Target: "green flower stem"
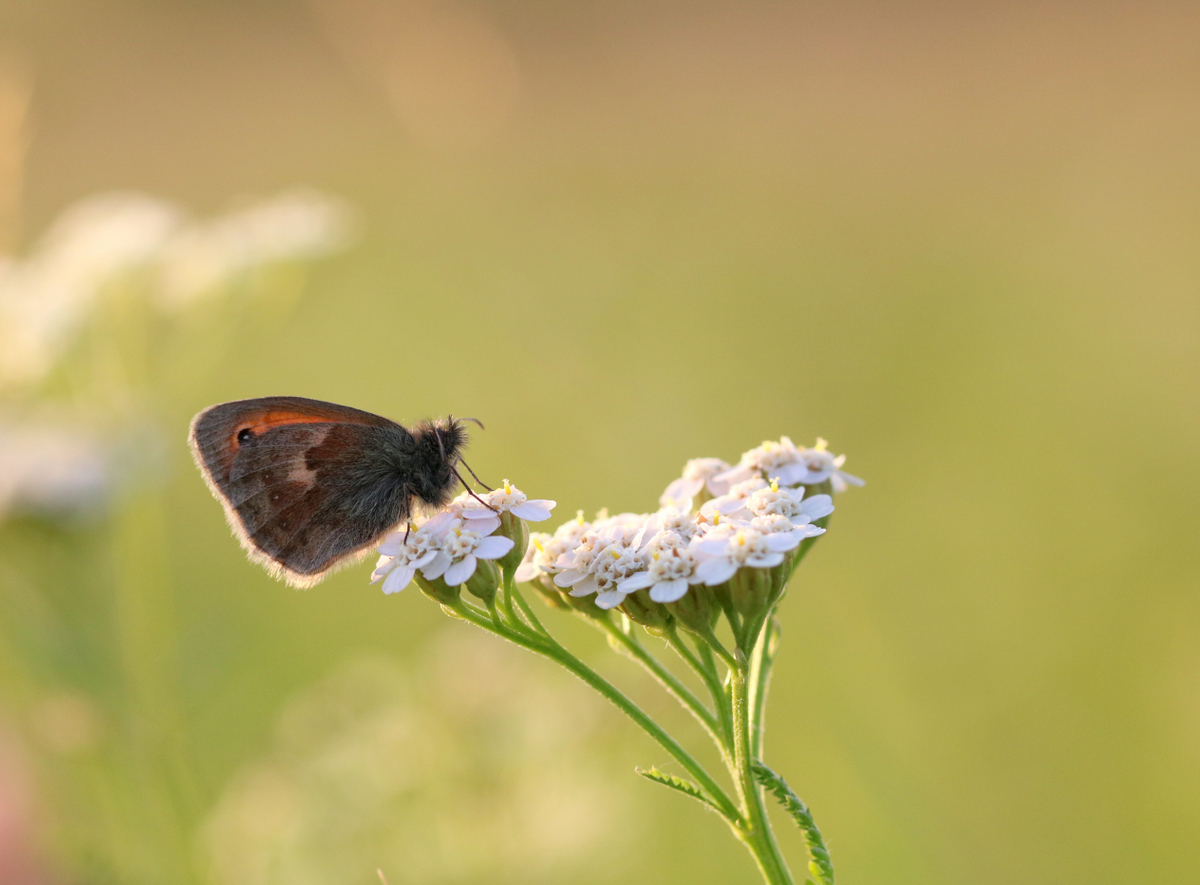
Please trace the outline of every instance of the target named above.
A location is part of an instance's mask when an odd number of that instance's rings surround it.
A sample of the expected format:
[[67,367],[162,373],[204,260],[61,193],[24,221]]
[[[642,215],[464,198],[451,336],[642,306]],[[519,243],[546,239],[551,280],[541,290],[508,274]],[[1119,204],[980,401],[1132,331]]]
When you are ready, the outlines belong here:
[[[505,625],[497,606],[494,597],[486,600],[485,604],[492,621],[497,628],[503,629]],[[519,623],[514,617],[513,624]]]
[[504,603],[507,612],[509,617],[509,622],[514,628],[519,629],[523,626],[523,622],[514,609],[513,588],[509,572],[505,569],[501,569]]
[[640,643],[636,636],[623,630],[609,618],[601,619],[589,619],[596,623],[625,654],[641,666],[691,713],[721,750],[725,751],[718,718],[669,670]]
[[793,885],[793,880],[776,842],[765,810],[761,789],[754,775],[750,717],[749,672],[748,662],[742,657],[737,668],[731,674],[731,692],[734,728],[734,757],[738,789],[743,805],[744,823],[737,833],[753,855],[766,882],[770,885]]
[[[719,728],[719,738],[714,734],[714,740],[718,743],[727,766],[732,770],[732,759],[730,755],[730,745],[732,741],[732,720],[728,698],[716,669],[715,663],[710,651],[705,661],[697,657],[686,644],[674,628],[667,635],[667,640],[672,648],[699,677],[707,687],[716,709]],[[699,643],[701,650],[708,650],[707,644]]]
[[[619,708],[678,761],[708,794],[726,821],[740,834],[744,825],[737,806],[701,765],[676,741],[635,704],[614,686],[570,653],[553,639],[534,636],[495,624],[486,612],[458,598],[454,604],[443,604],[443,610],[525,648],[557,662],[573,673]],[[790,879],[772,879],[770,883],[790,883]]]
[[540,622],[517,587],[515,580],[515,571],[503,570],[504,592],[506,602],[510,607],[514,599],[525,619],[536,635],[546,640],[553,641],[552,637]]
[[767,619],[750,661],[750,691],[751,745],[752,755],[756,758],[761,759],[763,752],[764,721],[766,701],[774,659],[780,635],[780,628],[777,620],[772,616]]

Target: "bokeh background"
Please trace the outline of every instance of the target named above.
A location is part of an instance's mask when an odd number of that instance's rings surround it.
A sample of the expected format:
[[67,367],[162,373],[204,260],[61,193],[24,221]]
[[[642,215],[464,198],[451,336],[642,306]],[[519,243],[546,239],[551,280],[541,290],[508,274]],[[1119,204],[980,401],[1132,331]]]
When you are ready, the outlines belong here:
[[[213,402],[274,393],[335,400],[407,421],[452,411],[484,420],[470,452],[474,469],[575,509],[649,509],[689,456],[735,457],[765,438],[826,436],[868,487],[849,492],[787,599],[766,755],[814,809],[844,884],[1191,882],[1200,860],[1200,386],[1200,9],[1193,3],[607,2],[348,0],[160,3],[43,1],[0,5],[0,278],[0,504],[0,880],[13,885],[363,883],[470,883],[753,882],[751,861],[714,816],[632,775],[633,765],[667,764],[660,749],[553,667],[449,620],[415,590],[385,599],[361,565],[298,593],[247,564],[190,461],[184,440],[189,417]],[[549,616],[585,656],[691,741],[691,724],[579,623]],[[29,290],[65,254],[85,267],[58,288]],[[798,873],[804,847],[782,818],[779,833]]]

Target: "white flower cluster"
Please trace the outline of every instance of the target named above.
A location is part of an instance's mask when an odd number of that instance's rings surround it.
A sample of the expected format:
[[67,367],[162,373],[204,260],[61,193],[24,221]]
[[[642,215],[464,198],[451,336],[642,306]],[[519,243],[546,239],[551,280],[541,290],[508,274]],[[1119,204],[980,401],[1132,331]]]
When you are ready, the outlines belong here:
[[396,593],[408,586],[419,571],[426,580],[441,579],[447,586],[454,587],[466,583],[475,573],[481,560],[495,560],[505,556],[514,546],[514,539],[495,533],[501,526],[503,515],[507,513],[528,521],[541,521],[549,518],[556,502],[542,499],[531,500],[505,479],[504,486],[479,498],[467,493],[460,495],[444,510],[427,519],[413,519],[412,525],[388,535],[378,549],[380,556],[370,583],[382,581],[384,594]]
[[25,258],[0,256],[0,388],[39,381],[71,343],[89,317],[107,285],[136,273],[155,307],[171,313],[215,293],[257,267],[275,262],[313,259],[337,251],[348,242],[353,228],[351,212],[340,202],[310,190],[286,192],[210,220],[191,220],[178,205],[134,192],[94,195],[68,208]]
[[835,492],[864,482],[840,470],[845,457],[830,454],[823,439],[812,449],[800,449],[785,437],[778,442],[766,442],[744,454],[735,467],[713,457],[689,461],[681,477],[670,484],[660,499],[661,509],[652,514],[600,514],[590,523],[580,514],[552,534],[534,533],[516,576],[518,582],[538,581],[575,597],[593,596],[598,607],[607,610],[622,604],[630,593],[645,589],[653,602],[668,603],[681,599],[692,585],[716,586],[726,583],[742,568],[770,569],[780,565],[803,541],[826,531],[813,523],[834,511],[831,495],[807,493],[806,487],[828,482]]

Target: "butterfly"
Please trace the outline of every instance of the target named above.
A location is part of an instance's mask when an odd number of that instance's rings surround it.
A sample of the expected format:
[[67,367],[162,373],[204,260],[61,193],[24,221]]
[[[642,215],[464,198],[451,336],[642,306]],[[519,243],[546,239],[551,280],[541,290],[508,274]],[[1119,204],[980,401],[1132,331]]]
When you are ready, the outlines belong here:
[[335,569],[364,555],[418,507],[436,509],[445,506],[461,477],[455,469],[467,440],[462,420],[451,418],[417,424],[412,430],[386,418],[346,406],[298,397],[267,397],[216,404],[198,413],[190,424],[189,443],[193,456],[211,491],[222,504],[230,527],[251,558],[294,587],[312,587]]

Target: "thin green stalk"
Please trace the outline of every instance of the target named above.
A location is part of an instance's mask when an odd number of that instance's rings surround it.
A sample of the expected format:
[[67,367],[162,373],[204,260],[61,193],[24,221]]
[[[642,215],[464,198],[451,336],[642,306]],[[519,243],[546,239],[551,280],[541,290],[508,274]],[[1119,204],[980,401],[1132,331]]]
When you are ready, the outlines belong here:
[[521,629],[523,625],[515,610],[513,595],[511,591],[511,580],[507,570],[501,569],[502,577],[504,604],[509,617],[510,624],[516,629]]
[[484,601],[488,612],[496,627],[502,629],[506,626],[502,618],[495,601],[494,596]]
[[709,688],[719,712],[725,732],[729,737],[731,743],[733,731],[731,704],[729,694],[726,689],[727,680],[722,680],[718,672],[712,648],[704,642],[697,640],[696,644],[700,659],[706,672],[710,675],[711,681]]
[[744,822],[740,835],[757,862],[765,880],[770,885],[793,885],[793,880],[775,840],[766,812],[760,786],[754,775],[750,723],[750,710],[748,676],[748,662],[743,658],[741,665],[731,673],[731,692],[734,722],[734,756],[736,780],[743,805]]
[[722,740],[718,731],[720,724],[717,718],[696,695],[642,645],[635,636],[627,633],[609,619],[591,619],[616,643],[620,645],[625,654],[641,666],[683,706],[688,710],[719,747],[723,749]]
[[677,760],[709,795],[717,808],[729,824],[737,831],[742,822],[737,806],[701,765],[673,738],[618,689],[553,640],[528,635],[522,632],[495,625],[485,612],[460,599],[453,604],[442,604],[445,611],[536,653],[555,661],[573,673],[619,708]]
[[[719,734],[713,734],[714,740],[718,745],[728,767],[731,761],[729,757],[732,738],[732,723],[728,708],[728,698],[720,681],[710,652],[707,664],[695,655],[679,635],[677,630],[672,629],[667,635],[668,642],[672,648],[691,668],[704,683],[712,698],[716,713],[716,717]],[[701,648],[708,648],[702,643]]]
[[515,580],[514,573],[504,570],[504,585],[506,598],[514,599],[528,623],[537,634],[546,639],[551,639],[549,632],[545,629],[517,587]]
[[778,620],[771,616],[766,621],[750,662],[750,675],[751,748],[753,756],[758,759],[762,759],[765,725],[765,713],[766,701],[775,655],[779,641],[780,631]]

